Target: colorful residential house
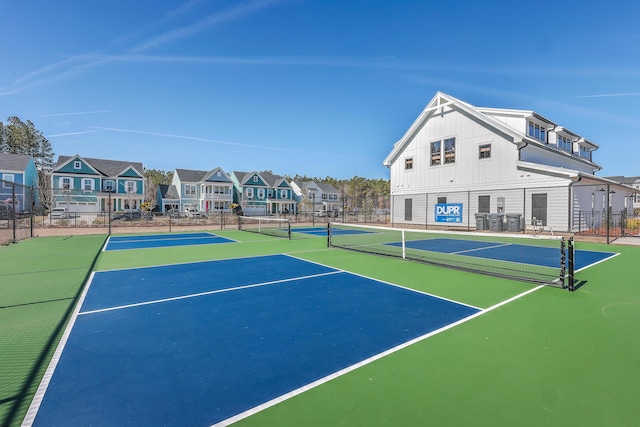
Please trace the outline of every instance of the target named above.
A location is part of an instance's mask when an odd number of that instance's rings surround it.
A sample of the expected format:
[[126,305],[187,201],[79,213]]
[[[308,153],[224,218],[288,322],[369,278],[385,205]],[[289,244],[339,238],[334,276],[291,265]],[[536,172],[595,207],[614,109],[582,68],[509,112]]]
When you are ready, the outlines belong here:
[[297,208],[297,203],[295,194],[289,183],[284,177],[267,172],[244,172],[234,171],[231,175],[234,185],[234,202],[240,205],[245,215],[280,215],[284,214],[295,213]]
[[179,194],[175,185],[163,184],[159,184],[156,196],[156,204],[158,212],[179,211],[180,207],[180,198]]
[[[194,210],[200,212],[217,212],[229,210],[230,206],[233,201],[233,183],[228,174],[223,171],[219,166],[214,169],[209,171],[205,171],[182,169],[176,169],[174,172],[171,185],[174,187],[179,199],[179,211],[185,211]],[[163,205],[167,207],[167,202]],[[176,197],[171,193],[172,197]]]
[[85,158],[78,155],[72,156],[60,156],[51,175],[51,186],[55,201],[54,206],[67,208],[69,212],[90,212],[97,213],[133,209],[140,209],[145,197],[145,189],[144,168],[142,163],[126,161]]
[[[585,219],[602,218],[602,214],[588,215],[605,209],[606,199],[612,211],[629,210],[629,199],[638,191],[633,187],[594,175],[602,168],[595,162],[594,153],[599,147],[595,143],[531,110],[523,110],[477,107],[438,91],[408,130],[395,144],[383,164],[390,169],[392,204],[392,223],[423,224],[470,227],[475,223],[476,228],[483,228],[482,214],[487,214],[500,232],[502,214],[509,220],[508,232],[524,228],[542,226],[561,231],[575,231],[595,224],[585,224]],[[616,197],[604,195],[607,190]]]
[[38,199],[37,191],[38,183],[38,175],[33,158],[29,155],[20,154],[0,153],[0,203],[6,203],[11,204],[16,213],[21,213],[25,211],[30,211],[36,207]]
[[326,183],[321,183],[313,181],[306,181],[294,180],[290,182],[291,187],[296,195],[296,199],[300,210],[307,212],[325,211],[326,212],[339,212],[343,207],[341,198],[339,192],[333,185]]

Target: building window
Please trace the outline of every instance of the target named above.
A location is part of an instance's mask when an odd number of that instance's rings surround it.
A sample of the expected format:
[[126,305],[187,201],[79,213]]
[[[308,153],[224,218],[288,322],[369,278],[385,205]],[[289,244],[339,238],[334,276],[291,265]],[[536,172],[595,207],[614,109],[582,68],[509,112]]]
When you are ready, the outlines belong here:
[[94,190],[93,189],[93,180],[91,179],[84,179],[83,182],[83,190],[88,191]]
[[103,183],[103,190],[109,192],[113,192],[115,188],[115,182],[112,180],[105,180]]
[[264,199],[265,197],[265,190],[264,188],[260,188],[259,190],[258,188],[258,196],[256,196],[260,199]]
[[544,126],[541,126],[531,121],[529,121],[528,131],[528,135],[543,142],[546,142],[546,130]]
[[405,170],[412,170],[413,168],[413,158],[406,158],[405,161]]
[[253,182],[258,182],[258,177],[257,176],[253,176]]
[[62,179],[62,183],[61,188],[65,190],[67,190],[71,189],[71,179],[67,177],[63,177]]
[[432,142],[431,145],[431,165],[440,165],[441,163],[441,141],[436,141],[438,142]]
[[246,191],[246,195],[248,199],[252,199],[254,194],[254,189],[252,188],[247,188]]
[[572,141],[564,136],[558,135],[557,140],[557,148],[567,152],[572,153]]
[[444,141],[445,163],[446,164],[450,164],[455,163],[455,138],[450,138],[445,140]]
[[74,161],[74,169],[78,169],[77,170],[81,169],[81,162],[79,161]]
[[[126,193],[135,193],[136,191],[136,183],[133,181],[125,181],[125,189]],[[195,192],[195,187],[194,190]]]
[[490,196],[478,196],[478,212],[481,213],[490,213]]
[[447,202],[447,198],[446,196],[444,197],[438,197],[437,199],[437,203],[440,204],[446,204]]
[[185,195],[196,195],[196,185],[187,184],[186,183],[184,187]]
[[[451,164],[455,163],[455,138],[449,138],[442,141],[436,141],[431,143],[431,165]],[[444,151],[444,163],[442,154]]]
[[479,157],[480,159],[484,159],[491,158],[491,144],[483,144],[479,146]]
[[286,190],[281,190],[280,193],[280,198],[285,199],[289,198],[288,197],[288,191]]
[[579,148],[579,156],[588,160],[591,160],[591,150],[585,147],[581,146]]
[[12,174],[4,174],[3,176],[2,174],[3,186],[5,188],[11,188],[13,185],[14,179],[14,175]]

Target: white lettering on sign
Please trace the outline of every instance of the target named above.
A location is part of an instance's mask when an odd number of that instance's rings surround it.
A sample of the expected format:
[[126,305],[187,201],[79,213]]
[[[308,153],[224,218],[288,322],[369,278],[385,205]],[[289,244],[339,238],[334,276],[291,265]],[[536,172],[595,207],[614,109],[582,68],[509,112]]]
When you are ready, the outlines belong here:
[[436,206],[436,211],[438,215],[460,215],[460,206],[449,205],[447,206]]

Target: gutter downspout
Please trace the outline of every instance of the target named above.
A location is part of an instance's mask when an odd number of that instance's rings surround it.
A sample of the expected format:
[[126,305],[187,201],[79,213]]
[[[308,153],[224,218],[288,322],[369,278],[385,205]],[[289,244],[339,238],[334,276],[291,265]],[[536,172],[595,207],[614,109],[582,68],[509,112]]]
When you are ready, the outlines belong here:
[[518,160],[521,161],[522,161],[521,154],[521,150],[529,145],[530,144],[526,141],[524,141],[524,145],[521,145],[518,149]]

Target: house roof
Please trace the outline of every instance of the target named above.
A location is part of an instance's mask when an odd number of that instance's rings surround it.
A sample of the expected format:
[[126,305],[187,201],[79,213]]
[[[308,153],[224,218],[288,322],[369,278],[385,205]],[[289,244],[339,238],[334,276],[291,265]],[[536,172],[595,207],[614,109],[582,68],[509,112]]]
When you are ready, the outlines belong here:
[[11,171],[25,171],[29,163],[32,158],[30,155],[22,154],[0,153],[0,170]]
[[322,190],[323,193],[338,193],[338,190],[332,185],[328,183],[325,183],[317,182],[318,187]]
[[101,159],[85,158],[78,155],[73,156],[59,156],[55,169],[72,159],[77,158],[86,162],[98,172],[107,177],[113,177],[118,176],[129,168],[132,167],[140,174],[144,173],[144,168],[142,164],[143,163],[126,161]]
[[207,173],[207,171],[194,170],[182,169],[175,169],[176,174],[182,182],[200,182]]
[[180,199],[179,194],[175,185],[161,184],[159,184],[158,189],[160,193],[161,198],[166,199],[173,199],[177,200]]
[[252,172],[248,172],[234,171],[233,173],[236,177],[241,185],[245,184],[248,179],[257,174],[269,187],[277,187],[284,179],[286,183],[286,181],[284,177],[270,173],[265,171],[261,172],[254,171]]
[[399,141],[395,143],[391,152],[383,162],[384,166],[391,166],[394,160],[399,156],[414,137],[432,116],[443,110],[446,107],[452,108],[454,107],[463,113],[493,128],[495,132],[499,133],[506,139],[518,144],[522,142],[524,135],[506,124],[488,115],[482,113],[477,109],[469,104],[451,96],[438,91],[436,94],[408,130]]

